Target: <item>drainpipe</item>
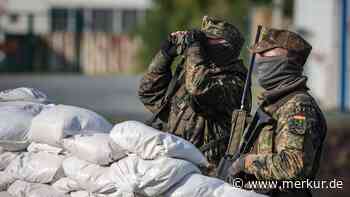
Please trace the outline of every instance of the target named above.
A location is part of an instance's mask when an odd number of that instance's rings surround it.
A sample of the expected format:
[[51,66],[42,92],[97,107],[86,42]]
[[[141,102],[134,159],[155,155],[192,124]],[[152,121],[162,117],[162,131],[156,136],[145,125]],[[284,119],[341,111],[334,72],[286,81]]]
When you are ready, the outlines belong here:
[[347,87],[348,79],[347,74],[348,76],[347,69],[347,64],[348,66],[347,57],[348,51],[347,47],[348,43],[347,28],[348,6],[348,4],[347,0],[341,0],[341,23],[340,27],[341,37],[340,41],[341,51],[340,56],[341,54],[340,60],[341,58],[340,81],[340,111],[342,112],[346,112],[347,110]]

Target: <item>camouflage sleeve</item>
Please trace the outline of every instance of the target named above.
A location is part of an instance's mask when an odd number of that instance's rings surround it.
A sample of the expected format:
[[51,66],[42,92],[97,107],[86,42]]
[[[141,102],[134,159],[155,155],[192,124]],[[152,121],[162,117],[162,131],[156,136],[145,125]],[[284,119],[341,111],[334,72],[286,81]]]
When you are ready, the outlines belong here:
[[308,177],[311,173],[313,164],[317,153],[317,149],[321,146],[321,138],[317,127],[320,123],[317,119],[317,114],[313,105],[306,99],[301,99],[295,98],[290,100],[279,109],[277,113],[277,126],[274,140],[276,153],[268,154],[247,154],[244,159],[245,159],[244,172],[255,175],[259,180],[291,180]]
[[[187,56],[185,64],[186,71],[185,74],[185,85],[186,89],[190,95],[193,110],[199,113],[203,113],[206,115],[215,115],[217,111],[227,110],[231,116],[232,111],[229,110],[238,108],[242,91],[244,85],[244,81],[236,77],[236,79],[229,78],[218,78],[213,76],[212,69],[216,67],[213,63],[205,59],[205,55],[202,50],[199,42],[195,42],[192,46],[188,48],[186,55]],[[214,111],[209,109],[216,109]],[[220,108],[226,108],[221,110]]]
[[141,101],[145,106],[148,109],[152,112],[157,111],[161,107],[161,103],[167,90],[167,89],[172,77],[172,74],[170,66],[173,61],[166,58],[165,57],[160,50],[153,59],[150,64],[147,72],[146,72],[141,80],[138,92]]

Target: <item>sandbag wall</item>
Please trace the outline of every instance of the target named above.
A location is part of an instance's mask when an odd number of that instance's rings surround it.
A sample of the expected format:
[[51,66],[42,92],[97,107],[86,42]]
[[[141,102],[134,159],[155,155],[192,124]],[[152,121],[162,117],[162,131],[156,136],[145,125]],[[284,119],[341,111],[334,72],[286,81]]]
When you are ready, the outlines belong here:
[[55,104],[50,101],[45,94],[37,90],[29,88],[19,88],[17,89],[0,92],[0,195],[16,197],[129,197],[137,196],[194,197],[214,197],[235,196],[239,197],[258,196],[254,193],[233,187],[220,180],[202,175],[199,169],[209,166],[208,162],[201,152],[190,143],[176,136],[162,132],[135,121],[127,121],[113,126],[101,116],[89,110],[73,106]]

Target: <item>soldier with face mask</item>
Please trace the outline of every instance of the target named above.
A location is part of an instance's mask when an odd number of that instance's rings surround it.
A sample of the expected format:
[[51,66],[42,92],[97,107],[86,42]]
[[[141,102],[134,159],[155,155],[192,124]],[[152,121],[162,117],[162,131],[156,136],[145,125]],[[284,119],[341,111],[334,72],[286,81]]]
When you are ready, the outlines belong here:
[[[288,180],[314,180],[319,167],[322,147],[325,137],[327,129],[325,119],[321,111],[313,97],[308,93],[308,89],[306,85],[307,77],[303,75],[303,67],[312,48],[309,43],[297,34],[291,31],[265,28],[263,31],[261,40],[251,48],[251,51],[257,53],[256,60],[256,65],[258,82],[264,90],[260,98],[260,109],[272,118],[271,122],[260,127],[255,127],[259,134],[254,144],[249,153],[242,156],[232,164],[230,171],[233,176],[242,173],[249,175],[258,180],[275,180],[279,181]],[[260,191],[268,194],[274,197],[299,196],[297,197],[311,196],[311,192],[307,188],[299,189],[273,189]]]
[[[205,16],[200,30],[184,31],[171,33],[168,38],[163,44],[160,51],[155,56],[150,64],[147,72],[143,77],[141,81],[138,93],[141,100],[147,109],[154,113],[159,113],[159,119],[164,122],[166,126],[161,130],[172,133],[189,141],[202,150],[211,164],[215,167],[225,152],[230,133],[231,123],[231,115],[234,110],[240,107],[240,99],[243,91],[246,74],[247,71],[239,57],[244,40],[241,34],[235,26],[222,20],[216,18]],[[179,74],[173,74],[171,70],[171,65],[176,56],[183,56],[183,62],[179,65],[182,69]],[[169,96],[167,93],[169,86],[173,86],[175,90],[173,95]],[[249,111],[250,107],[251,99],[250,96],[247,100]],[[170,83],[174,77],[177,83]]]

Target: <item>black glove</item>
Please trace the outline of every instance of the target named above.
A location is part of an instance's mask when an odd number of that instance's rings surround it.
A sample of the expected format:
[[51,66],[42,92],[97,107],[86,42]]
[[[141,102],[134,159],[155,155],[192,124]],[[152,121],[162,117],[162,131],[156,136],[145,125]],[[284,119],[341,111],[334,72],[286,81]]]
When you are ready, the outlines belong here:
[[192,29],[194,30],[189,31],[186,41],[186,44],[189,46],[196,42],[201,42],[199,43],[204,44],[207,38],[206,37],[205,33],[197,29]]
[[172,42],[171,36],[168,36],[168,39],[167,39],[163,42],[161,46],[161,50],[162,54],[167,58],[165,59],[171,60],[175,58],[178,54],[177,53],[177,49],[176,45]]

